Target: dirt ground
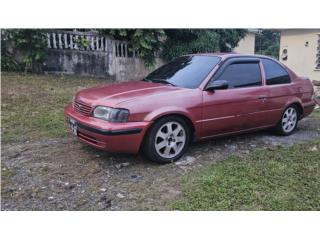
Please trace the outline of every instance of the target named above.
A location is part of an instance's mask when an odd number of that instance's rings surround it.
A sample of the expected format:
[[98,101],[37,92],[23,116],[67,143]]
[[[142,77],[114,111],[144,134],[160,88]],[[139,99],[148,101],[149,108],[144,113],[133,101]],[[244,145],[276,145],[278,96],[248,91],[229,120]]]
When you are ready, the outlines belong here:
[[166,210],[174,199],[178,197],[181,192],[181,178],[192,171],[221,160],[232,154],[247,154],[257,148],[274,148],[278,145],[287,146],[296,143],[303,142],[320,138],[320,118],[312,116],[301,121],[295,134],[288,137],[275,136],[271,132],[267,131],[233,137],[205,141],[192,144],[185,156],[179,161],[173,164],[161,165],[152,163],[138,155],[113,154],[100,151],[79,142],[73,137],[49,139],[44,141],[38,141],[6,144],[2,146],[1,181],[2,198],[1,205],[2,210]]

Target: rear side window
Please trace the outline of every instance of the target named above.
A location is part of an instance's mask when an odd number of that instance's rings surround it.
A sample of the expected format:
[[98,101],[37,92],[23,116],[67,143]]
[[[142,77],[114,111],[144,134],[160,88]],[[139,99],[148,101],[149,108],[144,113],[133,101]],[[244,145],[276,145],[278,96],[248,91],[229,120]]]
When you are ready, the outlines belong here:
[[266,81],[267,85],[285,84],[291,82],[288,72],[279,64],[272,60],[268,59],[261,59],[265,71],[266,77]]
[[226,68],[223,73],[219,76],[219,80],[225,80],[229,83],[229,88],[237,88],[244,87],[261,86],[262,84],[261,77],[261,73],[259,63],[235,63],[226,67]]

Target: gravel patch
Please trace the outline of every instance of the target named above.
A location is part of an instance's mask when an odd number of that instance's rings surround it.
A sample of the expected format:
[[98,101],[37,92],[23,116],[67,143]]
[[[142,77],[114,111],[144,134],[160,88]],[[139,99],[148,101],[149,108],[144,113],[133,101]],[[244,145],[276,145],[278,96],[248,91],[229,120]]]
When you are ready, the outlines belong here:
[[187,173],[221,160],[232,154],[247,154],[257,148],[275,148],[279,145],[287,146],[320,138],[320,118],[310,117],[301,121],[295,134],[288,137],[275,136],[271,132],[266,131],[238,136],[204,141],[192,144],[183,158],[176,163],[164,165],[159,165],[148,161],[139,155],[113,154],[94,149],[79,142],[73,137],[54,139],[50,139],[43,141],[6,144],[2,146],[1,179],[1,210],[166,210],[169,203],[181,194],[181,177]]

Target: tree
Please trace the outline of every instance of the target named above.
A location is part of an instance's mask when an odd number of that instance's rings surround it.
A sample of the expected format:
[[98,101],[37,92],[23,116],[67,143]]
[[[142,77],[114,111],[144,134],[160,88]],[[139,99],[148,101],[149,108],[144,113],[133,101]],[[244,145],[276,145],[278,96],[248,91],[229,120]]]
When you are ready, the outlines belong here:
[[219,51],[228,52],[232,50],[237,44],[240,39],[244,37],[247,31],[243,29],[162,29],[111,29],[107,30],[99,30],[100,33],[112,35],[116,40],[128,40],[132,45],[132,50],[138,51],[140,55],[145,61],[146,65],[150,66],[154,64],[155,60],[155,52],[161,52],[161,57],[168,61],[183,54],[213,52]]
[[277,59],[279,58],[280,38],[280,33],[276,31],[270,30],[261,30],[260,33],[256,35],[255,46],[255,51],[256,53],[273,57]]
[[[90,29],[101,33],[111,35],[118,40],[125,40],[129,42],[129,53],[134,51],[139,53],[139,56],[144,60],[146,65],[150,66],[154,65],[156,53],[160,53],[162,58],[168,61],[184,54],[215,52],[219,51],[224,52],[229,52],[236,46],[240,39],[245,36],[247,30],[241,29],[98,29]],[[41,71],[43,63],[45,59],[47,49],[45,31],[34,29],[9,29],[4,31],[1,37],[2,47],[2,61],[1,65],[3,70],[21,70],[37,72]],[[16,61],[17,57],[16,53],[23,58]]]
[[224,52],[229,52],[236,46],[240,39],[244,37],[247,31],[243,29],[166,29],[165,32],[167,39],[164,45],[162,53],[163,58],[167,60],[177,57],[184,54],[196,53],[217,52],[217,51]]
[[[1,58],[2,56],[1,66],[3,70],[20,70],[36,72],[40,72],[42,69],[42,64],[45,59],[47,51],[47,46],[45,33],[41,30],[33,29],[8,29],[1,32],[1,41],[2,45],[1,50]],[[16,58],[21,58],[21,61],[17,61]]]
[[144,59],[146,66],[152,66],[155,62],[155,53],[159,51],[163,43],[165,36],[164,30],[158,29],[114,29],[102,30],[102,29],[98,32],[105,34],[112,35],[115,39],[122,40],[127,40],[130,44],[129,51],[135,51],[139,52],[139,56]]

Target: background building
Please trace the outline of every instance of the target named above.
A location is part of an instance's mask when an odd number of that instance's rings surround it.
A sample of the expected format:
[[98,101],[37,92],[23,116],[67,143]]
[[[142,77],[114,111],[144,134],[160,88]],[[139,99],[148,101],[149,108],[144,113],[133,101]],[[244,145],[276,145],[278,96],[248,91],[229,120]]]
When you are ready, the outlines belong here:
[[312,80],[320,81],[320,29],[284,29],[279,31],[281,32],[280,41],[279,60],[294,71],[299,75],[308,77]]
[[254,54],[255,52],[255,36],[257,32],[257,30],[249,29],[247,35],[239,41],[238,46],[233,49],[234,52],[242,54]]

